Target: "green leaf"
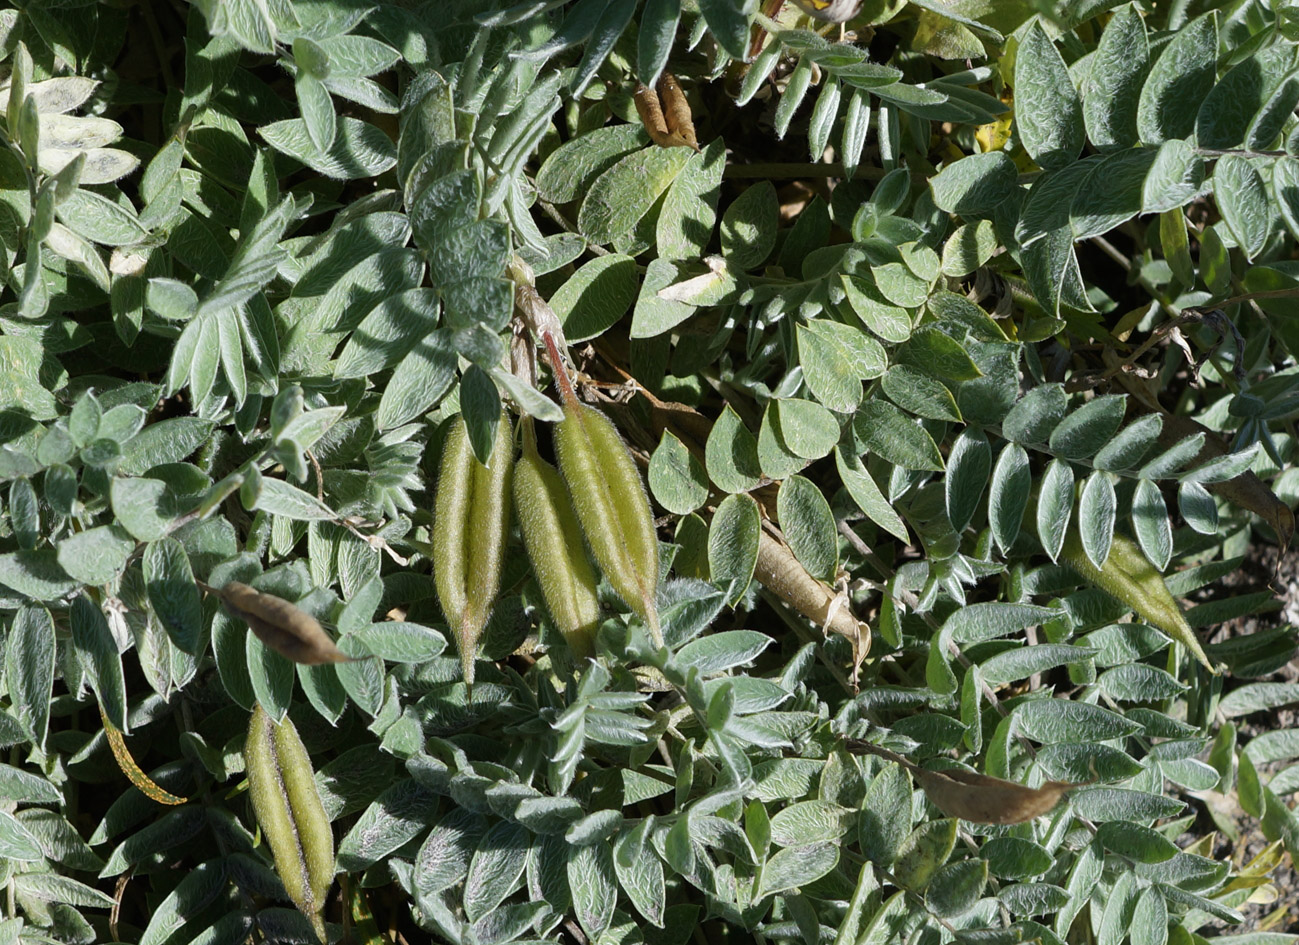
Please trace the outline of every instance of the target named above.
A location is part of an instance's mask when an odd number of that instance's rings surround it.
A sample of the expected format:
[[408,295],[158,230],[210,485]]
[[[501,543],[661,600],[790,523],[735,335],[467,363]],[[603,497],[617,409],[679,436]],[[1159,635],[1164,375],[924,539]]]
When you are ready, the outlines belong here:
[[38,842],[25,827],[8,812],[0,811],[0,856],[10,860],[28,862],[38,861],[42,859],[42,851]]
[[742,493],[756,487],[761,478],[756,439],[745,426],[734,409],[727,405],[709,433],[705,450],[705,461],[709,477],[718,488],[727,493]]
[[857,456],[845,454],[842,449],[835,449],[836,467],[846,490],[863,513],[873,522],[906,544],[911,540],[905,523],[885,497]]
[[856,411],[853,422],[856,434],[868,451],[905,469],[943,471],[944,465],[934,441],[924,429],[891,404],[882,400],[869,400]]
[[989,520],[996,543],[1004,553],[1009,551],[1019,534],[1021,523],[1028,504],[1031,486],[1031,476],[1027,451],[1016,443],[1010,443],[1001,451],[993,471],[988,508]]
[[166,534],[175,516],[175,501],[166,484],[158,479],[117,477],[113,481],[110,488],[112,508],[117,520],[127,533],[139,541],[155,541]]
[[42,607],[25,605],[16,612],[12,620],[4,656],[4,667],[9,688],[12,709],[37,751],[44,752],[49,720],[55,669],[55,627],[49,612]]
[[885,341],[897,343],[906,341],[911,335],[911,317],[905,308],[893,304],[883,296],[874,283],[858,276],[845,274],[840,278],[849,306],[866,327],[878,337]]
[[952,446],[947,461],[948,472],[945,481],[945,499],[948,518],[954,530],[961,532],[968,526],[978,508],[991,471],[991,449],[985,434],[968,428],[961,432]]
[[1095,398],[1070,414],[1056,426],[1049,436],[1049,449],[1060,458],[1072,460],[1081,460],[1089,458],[1110,441],[1119,428],[1126,410],[1126,397],[1122,395],[1104,395]]
[[693,154],[689,149],[652,147],[629,153],[600,175],[587,190],[577,220],[579,232],[593,243],[604,244],[630,237],[637,225],[686,165]]
[[106,525],[88,529],[70,536],[58,543],[57,550],[58,561],[65,571],[78,582],[95,585],[107,584],[115,578],[125,566],[129,556],[135,549],[135,541],[125,529],[117,525]]
[[762,653],[773,642],[770,637],[755,631],[738,630],[714,633],[691,642],[682,647],[676,655],[677,661],[684,667],[697,669],[701,676],[713,675],[749,663]]
[[600,128],[564,143],[544,161],[536,179],[538,194],[554,204],[565,204],[577,199],[584,194],[599,175],[632,152],[641,149],[649,140],[643,129],[634,123]]
[[795,455],[807,460],[816,460],[828,455],[840,438],[839,421],[830,410],[816,402],[794,398],[774,400],[772,408],[775,413],[775,428],[783,444]]
[[1081,101],[1063,59],[1040,25],[1034,22],[1023,38],[1016,56],[1014,78],[1016,94],[1015,124],[1025,149],[1038,165],[1049,170],[1067,165],[1077,158],[1085,141]]
[[782,531],[791,549],[801,564],[815,577],[829,584],[834,583],[839,563],[835,522],[829,504],[819,488],[803,477],[795,475],[783,480],[777,498],[777,513]]
[[128,732],[126,691],[121,660],[116,642],[102,611],[86,597],[80,596],[73,600],[70,617],[72,640],[77,660],[96,695],[101,709],[110,722],[121,731]]
[[635,261],[629,256],[612,254],[598,257],[586,263],[553,294],[550,304],[564,327],[564,335],[570,343],[586,340],[600,335],[622,317],[636,298],[639,281]]
[[369,311],[352,333],[334,365],[334,376],[339,379],[365,377],[401,361],[416,343],[437,327],[440,309],[437,292],[429,288],[423,287],[408,290],[386,298]]
[[942,381],[969,381],[983,375],[963,346],[955,339],[939,328],[927,325],[915,330],[906,343],[898,351],[898,361]]
[[175,538],[162,538],[146,546],[143,558],[144,573],[150,605],[169,638],[184,652],[195,655],[200,654],[203,641],[203,619],[199,591],[195,583],[189,560],[182,545]]
[[967,217],[990,213],[1017,188],[1017,170],[1005,151],[997,150],[984,153],[970,155],[948,164],[929,182],[935,203],[941,210]]
[[747,188],[726,210],[721,221],[721,245],[728,267],[736,272],[755,268],[769,256],[774,245],[779,221],[779,203],[774,186],[768,181],[764,180]]
[[995,602],[982,602],[969,605],[952,613],[944,623],[942,629],[945,637],[959,643],[978,643],[1007,636],[1058,617],[1060,612],[1055,609],[1026,604]]
[[1157,58],[1142,87],[1138,103],[1137,126],[1141,140],[1148,144],[1158,144],[1169,139],[1186,138],[1193,132],[1199,107],[1212,88],[1216,77],[1216,58],[1218,46],[1218,35],[1215,12],[1204,14],[1177,30]]
[[394,371],[381,397],[375,420],[381,429],[391,429],[413,419],[436,405],[449,390],[455,378],[457,354],[453,347],[452,337],[442,329],[429,334],[405,356]]
[[980,859],[970,859],[944,866],[934,876],[925,892],[927,906],[932,913],[941,917],[949,917],[961,915],[972,909],[982,894],[988,878],[989,869],[987,861]]
[[1101,741],[1128,736],[1141,731],[1141,726],[1118,714],[1094,705],[1052,698],[1028,700],[1012,710],[1019,730],[1028,737],[1043,744],[1083,740],[1090,741]]
[[[719,138],[689,159],[667,191],[657,223],[656,238],[658,257],[665,260],[693,260],[703,257],[716,223],[716,208],[720,195],[725,159],[725,143]],[[678,8],[681,0],[671,0]],[[645,36],[643,23],[641,37]]]
[[50,601],[55,600],[73,591],[78,584],[59,565],[55,549],[44,548],[27,551],[20,551],[0,555],[0,584],[27,598],[38,601]]
[[1036,515],[1039,540],[1053,561],[1058,559],[1071,518],[1074,499],[1074,476],[1071,465],[1059,459],[1053,459],[1047,468],[1041,482]]
[[1146,457],[1157,445],[1157,439],[1162,429],[1162,418],[1157,414],[1147,414],[1138,418],[1126,427],[1097,452],[1093,461],[1095,468],[1113,472],[1136,469],[1142,465]]
[[59,202],[57,211],[60,220],[73,232],[87,239],[105,246],[125,246],[141,242],[150,236],[149,232],[139,221],[135,214],[121,205],[97,193],[77,188]]
[[1137,105],[1140,88],[1148,66],[1149,52],[1144,20],[1134,5],[1128,4],[1117,11],[1106,25],[1096,49],[1083,93],[1083,114],[1088,138],[1098,147],[1129,147],[1137,142]]
[[1161,834],[1149,828],[1137,824],[1120,821],[1110,821],[1099,825],[1096,837],[1106,849],[1136,863],[1150,864],[1164,862],[1177,855],[1180,851],[1178,847]]
[[1132,519],[1133,529],[1144,552],[1158,570],[1165,571],[1171,559],[1173,546],[1172,528],[1163,498],[1158,486],[1150,479],[1142,479],[1138,481],[1132,502]]
[[839,862],[839,849],[837,843],[823,842],[784,848],[777,851],[764,866],[758,896],[762,897],[787,890],[807,886],[832,871]]
[[208,440],[215,426],[214,422],[194,417],[175,417],[147,425],[122,447],[122,459],[117,469],[120,474],[138,477],[158,465],[180,462],[190,455]]
[[1186,522],[1193,530],[1202,534],[1215,534],[1218,527],[1218,515],[1216,502],[1206,488],[1197,482],[1184,482],[1178,488],[1178,505],[1180,513]]
[[956,841],[958,822],[955,818],[945,818],[922,823],[906,837],[899,848],[893,871],[899,883],[905,888],[915,891],[923,890],[952,853]]
[[1166,672],[1153,666],[1139,663],[1130,663],[1109,669],[1098,678],[1097,684],[1101,691],[1115,701],[1154,701],[1171,698],[1185,691],[1188,687]]
[[856,812],[825,800],[809,800],[793,804],[777,812],[770,820],[770,836],[772,841],[781,847],[796,847],[827,841],[837,841],[850,831],[856,822]]
[[979,670],[986,681],[994,685],[1009,683],[1062,666],[1084,662],[1095,655],[1097,651],[1087,647],[1079,647],[1060,644],[1040,643],[1034,646],[1009,650],[988,658],[979,664]]
[[757,503],[747,494],[729,495],[718,507],[709,529],[708,556],[712,583],[723,588],[733,581],[730,601],[732,605],[742,596],[752,579],[757,562],[761,526]]
[[1083,547],[1088,559],[1098,568],[1102,568],[1108,556],[1113,538],[1117,502],[1113,483],[1110,474],[1097,470],[1089,476],[1083,487],[1079,502],[1078,525]]
[[1162,212],[1175,209],[1179,211],[1202,190],[1205,173],[1204,160],[1183,139],[1172,139],[1160,145],[1143,186],[1142,213]]
[[988,262],[996,250],[997,240],[995,229],[991,221],[981,220],[974,224],[965,224],[957,228],[942,246],[942,273],[950,277],[958,277],[971,274]]
[[1149,170],[1156,161],[1156,153],[1149,149],[1130,149],[1113,153],[1097,163],[1080,185],[1069,208],[1069,221],[1074,241],[1086,239],[1106,233],[1142,212]]
[[674,434],[665,430],[658,446],[650,458],[647,477],[650,490],[658,502],[670,512],[680,515],[691,512],[703,505],[708,499],[708,478],[703,466]]
[[1067,413],[1068,401],[1062,385],[1054,382],[1032,388],[1014,406],[1003,420],[1002,429],[1003,435],[1013,442],[1025,445],[1039,445],[1046,444],[1053,431]]
[[859,824],[859,842],[863,853],[868,859],[884,868],[891,868],[903,841],[911,829],[912,789],[908,773],[898,765],[889,764],[873,779],[863,800]]
[[980,855],[987,863],[991,874],[1006,879],[1021,879],[1041,875],[1049,870],[1054,863],[1054,859],[1049,852],[1040,845],[1029,840],[1017,837],[1005,836],[991,839],[984,843],[980,849]]
[[710,32],[728,55],[737,60],[744,61],[747,56],[750,16],[745,10],[748,4],[738,5],[731,0],[700,0],[698,5]]
[[823,405],[838,413],[851,413],[862,399],[862,381],[876,377],[884,372],[887,362],[886,355],[879,343],[850,326],[828,320],[818,319],[799,326],[797,332],[800,362],[808,388]]
[[374,177],[392,168],[397,162],[396,147],[388,136],[376,126],[355,118],[343,117],[338,120],[337,133],[330,148],[322,149],[314,143],[304,120],[297,118],[275,122],[261,127],[258,132],[275,150],[297,160],[326,177],[346,180]]
[[[609,842],[602,842],[587,846],[570,847],[567,865],[568,885],[572,892],[573,910],[582,929],[590,939],[595,940],[608,928],[613,919],[617,901],[617,887],[614,881],[613,856]],[[475,875],[471,864],[470,880]]]
[[1224,220],[1246,257],[1252,261],[1262,250],[1271,230],[1272,218],[1269,205],[1269,198],[1260,173],[1249,160],[1239,155],[1227,155],[1219,159],[1213,177],[1215,198]]
[[1164,897],[1158,888],[1148,887],[1140,893],[1134,906],[1128,934],[1131,945],[1165,945],[1169,937],[1168,912]]

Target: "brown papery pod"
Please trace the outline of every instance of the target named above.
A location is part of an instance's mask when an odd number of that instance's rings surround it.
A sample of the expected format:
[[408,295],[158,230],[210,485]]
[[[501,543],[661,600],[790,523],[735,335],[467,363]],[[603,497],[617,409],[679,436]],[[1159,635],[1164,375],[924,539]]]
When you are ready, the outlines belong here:
[[676,141],[697,151],[700,151],[689,105],[683,90],[674,75],[664,72],[658,83],[658,91],[668,132]]
[[1022,823],[1049,813],[1068,791],[1083,784],[1050,780],[1036,788],[972,772],[953,770],[942,772],[916,768],[914,772],[928,798],[945,814],[975,823],[1006,825]]
[[292,603],[276,596],[261,592],[241,582],[232,581],[218,589],[200,582],[196,582],[201,589],[220,598],[229,613],[247,624],[253,632],[264,644],[291,661],[307,665],[350,662],[355,660],[340,651],[321,625],[316,619]]
[[845,746],[849,752],[857,754],[873,754],[898,764],[910,771],[920,783],[930,801],[946,815],[975,823],[1010,825],[1026,822],[1050,812],[1068,791],[1094,782],[1071,782],[1049,781],[1037,788],[981,774],[956,769],[940,772],[922,768],[900,755],[864,740],[846,739]]
[[658,82],[657,92],[641,84],[637,85],[633,98],[641,121],[653,141],[661,147],[689,147],[698,152],[699,148],[688,103],[677,79],[665,72]]

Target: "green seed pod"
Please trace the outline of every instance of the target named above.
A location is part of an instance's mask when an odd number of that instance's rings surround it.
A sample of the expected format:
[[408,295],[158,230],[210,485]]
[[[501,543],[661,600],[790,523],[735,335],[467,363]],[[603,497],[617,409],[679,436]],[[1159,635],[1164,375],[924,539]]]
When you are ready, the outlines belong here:
[[252,714],[245,750],[245,759],[253,808],[263,835],[269,843],[277,871],[291,899],[311,921],[321,942],[327,941],[322,914],[326,895],[336,872],[332,830],[316,787],[312,765],[295,727],[287,718],[277,725],[258,704]]
[[1161,574],[1149,561],[1136,543],[1116,532],[1113,537],[1110,552],[1102,568],[1097,568],[1084,551],[1076,523],[1070,526],[1059,556],[1084,578],[1131,608],[1140,617],[1186,647],[1194,658],[1216,675],[1217,671],[1204,652],[1194,631],[1187,622],[1179,606],[1168,589]]
[[463,418],[456,418],[445,444],[437,488],[433,534],[435,583],[439,601],[457,640],[465,683],[473,686],[475,654],[500,588],[501,566],[508,533],[513,455],[510,423],[502,413],[488,466],[481,465],[473,454]]
[[531,418],[523,420],[523,450],[514,477],[514,501],[525,546],[551,616],[576,658],[584,659],[592,653],[592,640],[600,619],[600,607],[596,590],[597,579],[586,553],[581,530],[572,502],[557,470],[538,455]]
[[655,642],[662,646],[656,604],[659,569],[658,544],[647,492],[629,451],[611,421],[595,409],[579,403],[562,368],[562,362],[552,336],[544,335],[560,385],[565,418],[556,425],[554,436],[559,469],[567,485],[578,518],[598,566],[621,599],[647,622]]

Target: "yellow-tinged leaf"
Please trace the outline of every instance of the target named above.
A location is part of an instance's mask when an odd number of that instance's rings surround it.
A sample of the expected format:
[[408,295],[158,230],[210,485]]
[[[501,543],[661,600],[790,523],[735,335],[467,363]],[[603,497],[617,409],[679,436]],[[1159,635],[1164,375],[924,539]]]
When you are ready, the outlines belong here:
[[112,724],[101,708],[100,712],[106,736],[113,754],[120,768],[135,787],[152,800],[158,803],[171,806],[187,803],[188,798],[174,795],[167,791],[150,779],[134,760],[126,746],[123,733]]

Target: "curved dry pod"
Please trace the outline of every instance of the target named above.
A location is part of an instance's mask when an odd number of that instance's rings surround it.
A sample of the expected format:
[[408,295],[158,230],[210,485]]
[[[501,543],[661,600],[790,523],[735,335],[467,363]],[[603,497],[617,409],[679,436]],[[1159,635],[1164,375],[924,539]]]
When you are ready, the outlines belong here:
[[552,619],[578,660],[591,655],[593,638],[600,619],[600,607],[597,594],[597,577],[586,554],[581,529],[572,502],[558,471],[537,454],[531,418],[524,418],[523,453],[515,468],[513,489],[516,512],[527,552]]
[[463,418],[456,418],[445,442],[436,494],[432,537],[434,576],[438,598],[457,641],[465,683],[472,686],[474,675],[474,661],[480,640],[499,591],[502,559],[508,536],[513,455],[511,429],[504,411],[499,422],[488,467],[483,465],[474,457]]
[[241,582],[231,581],[217,589],[197,581],[202,589],[219,597],[230,614],[246,623],[257,637],[266,645],[291,661],[307,665],[349,662],[353,659],[341,652],[317,620],[294,604],[277,596],[261,592]]
[[288,718],[277,725],[258,704],[252,714],[245,749],[245,757],[251,799],[258,824],[270,846],[277,872],[292,900],[311,921],[322,942],[327,941],[322,914],[326,895],[334,877],[335,863],[332,831],[315,783],[311,762],[294,726]]

